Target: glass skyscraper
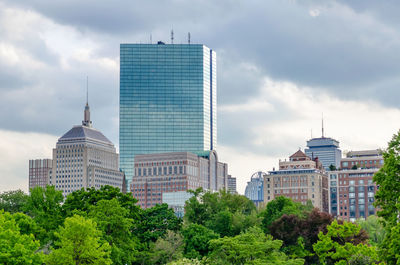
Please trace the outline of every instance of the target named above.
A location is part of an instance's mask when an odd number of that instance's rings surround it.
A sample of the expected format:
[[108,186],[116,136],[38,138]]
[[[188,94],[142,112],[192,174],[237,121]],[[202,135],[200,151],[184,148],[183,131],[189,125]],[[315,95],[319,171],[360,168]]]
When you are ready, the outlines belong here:
[[133,176],[134,155],[141,154],[184,151],[195,152],[215,149],[217,141],[217,126],[216,103],[217,90],[216,69],[216,53],[204,45],[198,44],[165,44],[159,41],[158,44],[120,44],[120,133],[119,137],[120,151],[120,165],[129,179]]

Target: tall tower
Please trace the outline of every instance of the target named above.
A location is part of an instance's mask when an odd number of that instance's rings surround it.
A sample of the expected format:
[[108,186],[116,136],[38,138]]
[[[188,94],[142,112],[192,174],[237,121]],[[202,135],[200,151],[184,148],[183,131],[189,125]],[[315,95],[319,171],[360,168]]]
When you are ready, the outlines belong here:
[[109,185],[123,189],[124,173],[119,171],[118,160],[118,155],[115,147],[112,142],[105,137],[99,130],[92,128],[92,123],[90,119],[90,109],[87,101],[84,112],[84,119],[81,125],[74,126],[57,140],[56,146],[53,150],[52,168],[49,175],[47,184],[54,185],[57,190],[61,190],[65,196],[79,189],[93,187],[97,189],[104,185]]
[[184,151],[195,152],[215,149],[217,142],[217,131],[216,98],[217,94],[216,67],[216,52],[203,45],[199,44],[166,44],[159,42],[155,44],[121,44],[120,51],[120,165],[129,179],[133,177],[134,155],[141,154]]

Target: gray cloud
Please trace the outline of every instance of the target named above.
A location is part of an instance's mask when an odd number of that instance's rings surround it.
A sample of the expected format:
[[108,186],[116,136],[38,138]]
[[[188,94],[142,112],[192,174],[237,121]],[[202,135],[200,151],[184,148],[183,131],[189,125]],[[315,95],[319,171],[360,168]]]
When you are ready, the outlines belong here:
[[[219,1],[112,1],[46,1],[42,0],[22,1],[3,1],[4,6],[37,12],[46,18],[78,32],[97,46],[91,55],[91,59],[102,58],[116,59],[119,54],[119,42],[147,42],[151,32],[154,41],[159,39],[168,40],[170,28],[175,28],[175,43],[185,42],[187,31],[192,31],[192,42],[203,42],[218,52],[218,73],[219,85],[218,98],[220,106],[238,103],[257,96],[264,76],[269,76],[277,80],[285,80],[311,87],[315,92],[326,91],[344,98],[364,99],[373,98],[381,103],[395,106],[398,95],[400,59],[398,54],[400,34],[395,30],[398,22],[395,15],[397,7],[390,5],[378,6],[371,1],[355,2],[340,1],[322,5],[319,1],[296,2],[292,1],[259,1],[253,0],[240,3],[231,0]],[[91,102],[94,124],[117,144],[118,138],[116,123],[118,116],[118,71],[108,70],[91,63],[69,58],[69,69],[62,67],[63,59],[50,48],[37,31],[33,27],[28,35],[19,40],[5,34],[4,40],[23,50],[35,60],[44,64],[39,70],[24,69],[23,62],[11,67],[0,61],[0,81],[0,111],[13,115],[0,114],[0,123],[2,128],[13,130],[45,132],[60,135],[68,129],[70,124],[80,123],[84,101],[85,76],[90,75]],[[276,119],[293,115],[289,110],[282,109],[272,115],[252,113],[254,120],[241,117],[243,124],[236,125],[237,117],[233,117],[228,113],[219,113],[220,135],[224,135],[225,143],[236,144],[250,136],[245,127],[256,126],[256,122],[272,122]],[[317,9],[319,15],[314,17],[310,15],[310,9]],[[383,13],[390,10],[391,18],[383,17]],[[242,67],[247,64],[252,65],[257,69]],[[236,134],[229,134],[233,129]],[[250,143],[244,142],[243,147]]]

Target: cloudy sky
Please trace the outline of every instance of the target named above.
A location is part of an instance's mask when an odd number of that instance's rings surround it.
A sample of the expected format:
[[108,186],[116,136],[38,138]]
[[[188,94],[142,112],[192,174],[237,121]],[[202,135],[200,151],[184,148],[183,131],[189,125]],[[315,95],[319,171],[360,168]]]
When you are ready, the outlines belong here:
[[171,29],[175,31],[175,43],[186,43],[187,33],[191,32],[192,42],[205,44],[217,52],[218,60],[218,157],[229,164],[230,173],[238,179],[238,189],[241,194],[252,173],[260,170],[267,171],[277,166],[279,159],[284,159],[300,148],[304,148],[308,138],[321,135],[321,115],[324,114],[326,136],[339,140],[342,151],[384,147],[400,126],[400,16],[400,6],[396,0],[381,1],[369,0],[340,1],[252,0],[241,1],[229,0],[167,0],[162,1],[36,0],[0,0],[0,191],[19,188],[28,191],[28,160],[34,158],[51,158],[51,151],[59,137],[73,125],[81,123],[85,101],[86,76],[89,75],[90,101],[94,126],[99,129],[118,146],[119,43],[148,43],[150,38],[168,42]]

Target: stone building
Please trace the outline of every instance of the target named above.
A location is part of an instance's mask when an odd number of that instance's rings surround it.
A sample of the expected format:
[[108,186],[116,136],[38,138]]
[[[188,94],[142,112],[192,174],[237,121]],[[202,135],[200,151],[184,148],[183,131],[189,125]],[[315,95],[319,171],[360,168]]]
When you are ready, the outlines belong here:
[[306,204],[309,199],[314,206],[325,212],[329,212],[328,189],[328,177],[321,163],[318,159],[313,160],[300,150],[299,150],[290,156],[288,161],[279,161],[279,170],[270,171],[267,175],[264,176],[264,202],[268,203],[270,201],[279,196],[289,197],[295,201]]
[[47,183],[55,186],[57,190],[62,190],[64,197],[72,192],[84,188],[94,187],[97,189],[104,185],[108,185],[118,187],[122,192],[124,175],[119,169],[118,155],[112,142],[105,137],[99,130],[93,128],[90,118],[90,112],[89,105],[86,103],[82,125],[75,126],[58,139],[56,146],[53,150],[52,169],[52,173]]

